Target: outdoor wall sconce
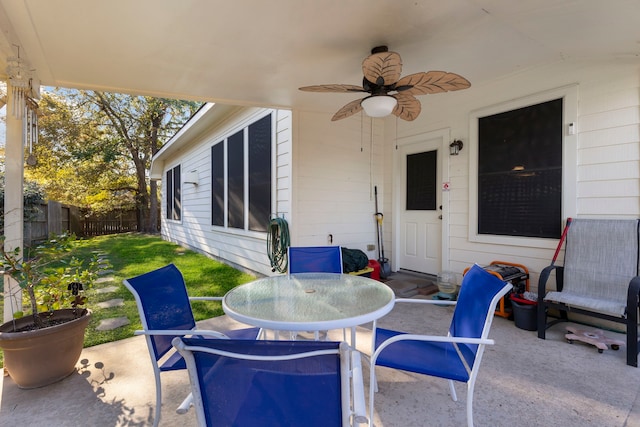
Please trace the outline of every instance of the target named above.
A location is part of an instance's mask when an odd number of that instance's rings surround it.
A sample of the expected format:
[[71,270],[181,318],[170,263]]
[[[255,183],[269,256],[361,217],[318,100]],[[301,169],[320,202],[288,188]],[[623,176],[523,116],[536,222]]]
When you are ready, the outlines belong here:
[[462,150],[463,146],[463,142],[460,140],[455,140],[449,145],[450,151],[450,155],[458,155],[461,150]]
[[186,172],[184,175],[184,183],[188,183],[193,184],[197,186],[199,183],[199,175],[197,170],[191,170],[193,171]]

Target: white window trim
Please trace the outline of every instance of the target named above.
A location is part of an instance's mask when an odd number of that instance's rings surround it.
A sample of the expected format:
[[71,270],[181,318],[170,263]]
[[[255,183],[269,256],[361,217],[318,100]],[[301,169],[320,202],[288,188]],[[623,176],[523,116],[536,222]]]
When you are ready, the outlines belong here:
[[473,242],[493,244],[543,248],[555,248],[557,244],[557,239],[532,238],[512,236],[505,236],[478,234],[478,157],[479,153],[478,132],[478,119],[487,116],[501,113],[524,107],[562,98],[563,102],[562,181],[562,221],[569,217],[575,217],[577,210],[577,132],[569,133],[569,125],[573,123],[573,128],[577,128],[578,112],[578,85],[574,84],[527,96],[491,106],[472,111],[470,115],[469,196],[469,240]]
[[[183,220],[183,168],[181,163],[177,163],[167,169],[164,176],[166,179],[166,172],[171,171],[172,175],[172,198],[171,202],[172,206],[172,213],[173,211],[173,204],[175,196],[175,173],[174,171],[176,167],[180,166],[180,203],[181,207],[180,212],[180,218],[178,219],[170,218],[166,216],[167,210],[166,204],[164,211],[162,214],[165,217],[166,221],[176,224],[182,224]],[[167,193],[168,186],[166,182],[165,182],[165,196]],[[168,199],[169,198],[165,197],[165,203],[169,203]],[[165,181],[167,180],[165,179],[162,180]]]
[[[277,124],[276,109],[269,109],[245,118],[225,132],[216,141],[223,144],[224,166],[225,183],[224,194],[224,226],[214,225],[210,225],[211,229],[217,232],[222,233],[239,236],[245,236],[261,240],[267,240],[267,232],[259,232],[248,229],[249,223],[249,218],[248,206],[244,211],[244,229],[228,227],[228,142],[229,137],[241,131],[243,132],[243,137],[244,159],[243,157],[245,183],[244,192],[245,201],[248,201],[248,179],[249,175],[248,166],[248,129],[250,125],[259,121],[265,117],[271,115],[271,141],[272,146],[271,155],[272,171],[271,176],[272,198],[272,207],[275,207],[276,193],[277,193],[276,182],[277,133],[276,124]],[[209,207],[209,224],[211,224],[211,210]],[[209,157],[211,154],[211,147],[217,144],[216,142],[209,147]],[[211,190],[209,193],[209,206],[211,206]],[[211,166],[211,158],[209,158],[209,163]]]

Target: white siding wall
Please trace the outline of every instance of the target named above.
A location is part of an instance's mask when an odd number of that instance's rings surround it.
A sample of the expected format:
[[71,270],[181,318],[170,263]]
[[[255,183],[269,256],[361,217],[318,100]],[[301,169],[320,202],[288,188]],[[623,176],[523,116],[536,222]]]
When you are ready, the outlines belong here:
[[[393,160],[396,140],[445,129],[452,139],[463,139],[464,147],[459,156],[450,157],[448,174],[451,187],[443,213],[449,219],[449,251],[442,256],[449,261],[449,269],[460,274],[473,263],[487,264],[495,259],[525,264],[532,273],[532,286],[536,285],[539,272],[552,258],[557,241],[545,241],[546,245],[527,246],[476,242],[470,239],[470,162],[470,152],[477,149],[476,142],[470,140],[470,114],[474,111],[577,83],[578,90],[576,154],[576,199],[567,201],[580,217],[640,217],[640,73],[638,64],[573,62],[567,61],[515,74],[493,82],[458,92],[421,96],[422,113],[414,122],[406,122],[392,117],[372,120],[359,114],[337,122],[330,122],[331,113],[276,111],[277,148],[274,163],[276,187],[274,197],[275,213],[289,220],[292,245],[325,245],[330,243],[363,250],[371,258],[377,258],[377,250],[367,251],[367,245],[377,244],[373,187],[378,186],[379,208],[384,214],[385,255],[392,260],[393,201]],[[183,174],[195,169],[199,171],[200,185],[183,184],[183,220],[179,223],[163,220],[163,234],[166,238],[263,274],[272,274],[266,252],[266,235],[259,233],[239,233],[217,230],[210,226],[210,149],[212,144],[250,123],[265,110],[249,108],[217,125],[174,158],[165,162],[165,171],[180,162]]]
[[[222,260],[236,267],[267,275],[272,274],[267,254],[266,233],[247,232],[235,230],[225,230],[211,225],[211,146],[260,118],[269,110],[259,109],[248,109],[234,115],[215,125],[191,143],[175,157],[165,161],[165,170],[181,163],[182,176],[189,171],[198,170],[199,185],[182,183],[182,221],[167,221],[165,217],[165,197],[162,198],[162,234],[164,238]],[[291,111],[273,110],[275,121],[276,152],[274,158],[274,179],[278,187],[275,193],[276,213],[288,215],[290,200],[291,128]],[[165,195],[165,182],[162,181],[162,194]]]
[[[293,144],[293,192],[294,208],[291,223],[292,245],[303,246],[333,244],[364,251],[370,258],[377,258],[376,249],[367,252],[367,245],[376,245],[375,205],[373,193],[374,185],[378,185],[378,192],[382,191],[382,167],[381,158],[383,121],[379,119],[373,119],[373,136],[371,119],[359,114],[348,119],[335,122],[330,121],[332,114],[297,112],[295,116],[295,140]],[[334,236],[331,243],[329,235]]]
[[[473,263],[487,264],[495,259],[520,263],[528,267],[532,274],[531,284],[535,287],[540,269],[549,264],[558,241],[553,241],[549,248],[539,248],[500,244],[473,243],[469,238],[469,211],[470,207],[469,182],[469,153],[477,148],[474,141],[469,140],[469,116],[472,111],[568,85],[578,83],[577,164],[577,200],[572,202],[579,217],[640,217],[640,130],[640,68],[637,64],[593,63],[575,61],[559,63],[516,74],[485,85],[458,92],[421,96],[422,114],[413,122],[398,121],[398,131],[393,131],[397,121],[392,118],[386,120],[384,156],[385,188],[390,191],[393,171],[391,162],[395,139],[449,127],[452,139],[463,139],[464,147],[459,156],[450,157],[450,182],[449,205],[444,214],[449,216],[450,270],[460,273]],[[384,209],[391,214],[390,205]]]

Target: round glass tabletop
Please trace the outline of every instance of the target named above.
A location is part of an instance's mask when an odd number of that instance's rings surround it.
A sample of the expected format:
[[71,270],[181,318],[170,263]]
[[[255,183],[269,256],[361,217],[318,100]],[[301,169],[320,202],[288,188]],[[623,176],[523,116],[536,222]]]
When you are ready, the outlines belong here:
[[296,274],[266,277],[237,287],[228,292],[223,299],[223,308],[226,314],[238,321],[263,328],[286,330],[323,330],[343,328],[360,325],[379,318],[388,313],[393,307],[395,297],[393,292],[386,284],[364,277],[346,274],[318,273],[300,273]]

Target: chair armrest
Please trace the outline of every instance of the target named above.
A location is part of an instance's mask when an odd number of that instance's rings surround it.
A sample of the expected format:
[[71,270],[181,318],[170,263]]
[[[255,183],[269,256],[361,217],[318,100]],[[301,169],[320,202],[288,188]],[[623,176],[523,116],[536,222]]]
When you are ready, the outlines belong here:
[[424,299],[416,299],[400,298],[396,298],[394,303],[413,303],[426,304],[449,305],[456,305],[457,301],[440,300]]
[[381,346],[385,344],[403,340],[435,342],[465,343],[468,344],[485,344],[492,345],[496,343],[493,339],[461,337],[445,336],[437,336],[413,334],[401,334],[392,337],[384,341]]
[[546,285],[552,271],[556,269],[556,286],[558,291],[562,291],[563,283],[563,272],[564,268],[563,266],[549,265],[542,270],[539,277],[538,288],[538,303],[542,304],[543,301],[546,294]]
[[473,338],[462,337],[442,336],[419,335],[415,334],[401,334],[392,337],[384,341],[376,350],[371,359],[371,366],[375,366],[375,361],[382,350],[393,343],[400,341],[415,341],[438,342],[460,343],[469,344],[477,344],[492,345],[496,343],[493,339]]
[[209,330],[202,330],[194,329],[192,330],[148,330],[146,331],[142,330],[138,330],[134,331],[134,335],[155,335],[178,336],[189,336],[194,335],[224,339],[228,338],[226,335],[220,332]]
[[628,289],[628,302],[633,305],[637,306],[640,300],[640,276],[635,276],[630,282]]
[[638,309],[640,305],[640,276],[636,276],[631,280],[628,288],[627,307],[627,316],[629,325],[637,325],[638,321]]
[[368,419],[366,415],[365,396],[364,391],[364,385],[361,361],[361,352],[353,350],[351,353],[352,379],[353,407],[354,423],[364,424],[368,422]]

